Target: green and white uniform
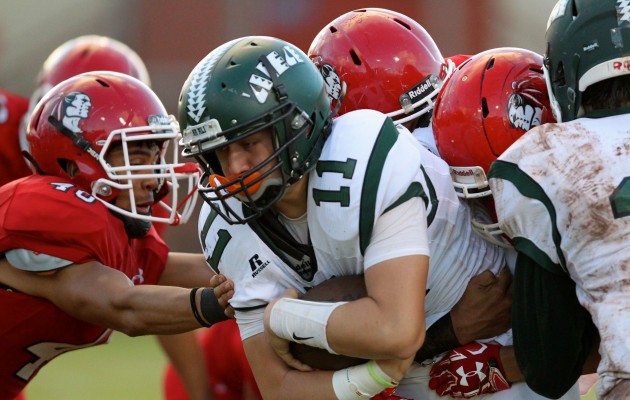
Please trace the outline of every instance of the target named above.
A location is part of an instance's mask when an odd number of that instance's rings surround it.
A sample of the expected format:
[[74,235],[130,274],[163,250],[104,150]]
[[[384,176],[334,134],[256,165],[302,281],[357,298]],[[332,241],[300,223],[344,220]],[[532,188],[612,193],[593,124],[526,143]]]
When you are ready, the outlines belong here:
[[[515,291],[515,310],[522,310],[523,314],[515,315],[515,345],[521,336],[526,340],[534,339],[536,330],[542,335],[556,335],[557,343],[549,345],[549,357],[556,357],[567,342],[582,344],[579,311],[558,316],[575,327],[562,332],[544,328],[553,322],[552,310],[563,301],[549,302],[537,294],[554,292],[560,288],[551,288],[548,292],[540,291],[537,282],[548,282],[568,277],[574,282],[579,303],[590,313],[602,339],[599,351],[602,359],[598,369],[601,378],[599,390],[604,393],[620,378],[630,378],[630,114],[598,119],[584,118],[561,124],[547,124],[530,131],[507,150],[491,167],[490,181],[501,229],[514,240],[516,249],[542,268],[531,266],[524,273],[545,273],[549,280],[531,279],[523,290],[521,298]],[[570,366],[572,353],[571,349],[558,355]],[[547,367],[532,362],[531,369]]]

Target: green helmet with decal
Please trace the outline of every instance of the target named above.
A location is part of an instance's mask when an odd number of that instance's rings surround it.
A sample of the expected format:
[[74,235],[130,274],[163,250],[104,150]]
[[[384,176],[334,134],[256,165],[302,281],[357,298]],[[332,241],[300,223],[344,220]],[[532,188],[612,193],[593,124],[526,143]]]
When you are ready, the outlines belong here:
[[[184,84],[179,98],[178,117],[182,133],[180,144],[183,155],[196,157],[204,172],[199,188],[201,196],[230,223],[243,223],[257,217],[281,198],[285,189],[310,171],[315,165],[320,155],[324,141],[330,131],[333,114],[322,76],[306,55],[294,45],[276,38],[261,36],[251,36],[230,41],[210,52],[193,70]],[[267,159],[242,175],[225,177],[216,155],[216,150],[264,129],[271,129],[275,152]],[[235,211],[228,200],[233,197],[239,199],[244,206],[241,212]]]
[[588,87],[598,82],[630,73],[630,2],[623,0],[559,0],[552,11],[548,20],[546,34],[547,47],[544,61],[545,73],[554,115],[559,122],[576,119],[583,114],[583,94]]

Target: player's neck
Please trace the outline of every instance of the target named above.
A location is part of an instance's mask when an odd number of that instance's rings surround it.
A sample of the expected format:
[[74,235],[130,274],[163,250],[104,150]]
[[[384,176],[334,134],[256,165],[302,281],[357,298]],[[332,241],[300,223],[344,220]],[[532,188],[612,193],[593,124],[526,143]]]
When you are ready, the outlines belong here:
[[286,189],[285,193],[275,206],[277,211],[287,218],[294,219],[301,217],[306,213],[307,207],[307,197],[308,176],[305,176],[297,182],[293,184]]

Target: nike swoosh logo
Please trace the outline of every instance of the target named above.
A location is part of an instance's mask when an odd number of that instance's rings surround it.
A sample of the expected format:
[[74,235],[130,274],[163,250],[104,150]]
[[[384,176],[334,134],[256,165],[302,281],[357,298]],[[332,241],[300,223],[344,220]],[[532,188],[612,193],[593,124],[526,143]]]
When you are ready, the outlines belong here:
[[295,334],[296,333],[292,333],[292,338],[297,341],[302,341],[310,339],[314,338],[312,337],[300,337]]

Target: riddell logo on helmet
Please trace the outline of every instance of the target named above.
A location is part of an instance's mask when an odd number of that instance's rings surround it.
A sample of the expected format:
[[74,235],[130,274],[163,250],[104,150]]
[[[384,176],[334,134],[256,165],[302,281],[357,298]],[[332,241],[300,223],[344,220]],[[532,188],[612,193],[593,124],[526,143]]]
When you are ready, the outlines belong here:
[[407,93],[412,100],[416,98],[421,98],[425,97],[427,91],[430,90],[432,86],[427,77],[426,79],[421,82],[417,85],[408,91]]
[[458,176],[472,176],[474,175],[474,171],[471,169],[464,169],[466,170],[460,169],[454,169],[452,170],[453,174],[454,174]]

